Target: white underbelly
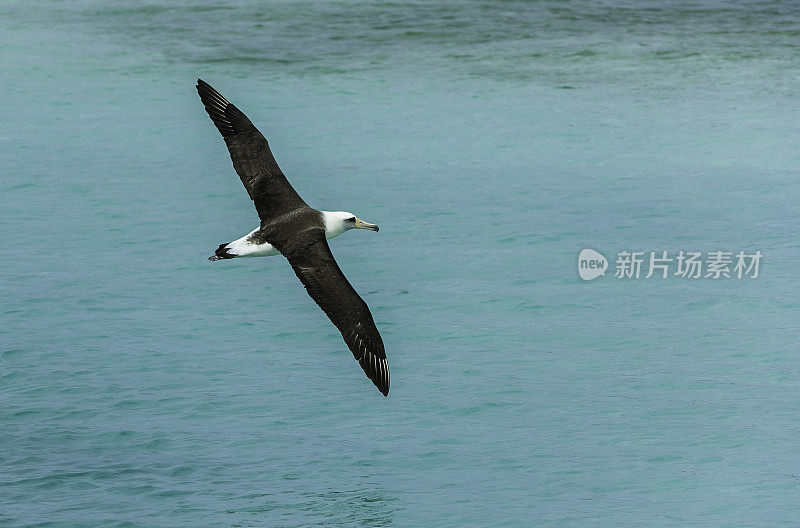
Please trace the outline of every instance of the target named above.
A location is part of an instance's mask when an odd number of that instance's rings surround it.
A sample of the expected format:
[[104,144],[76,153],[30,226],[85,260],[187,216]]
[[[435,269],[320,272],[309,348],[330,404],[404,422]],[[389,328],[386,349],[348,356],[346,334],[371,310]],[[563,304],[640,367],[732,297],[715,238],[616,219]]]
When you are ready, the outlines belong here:
[[275,249],[272,245],[266,243],[261,245],[249,244],[243,248],[232,251],[239,257],[257,257],[278,255],[279,251]]
[[238,257],[253,257],[272,256],[280,254],[270,243],[255,244],[248,241],[249,237],[259,228],[257,228],[243,237],[228,244],[227,248],[230,253],[234,254]]

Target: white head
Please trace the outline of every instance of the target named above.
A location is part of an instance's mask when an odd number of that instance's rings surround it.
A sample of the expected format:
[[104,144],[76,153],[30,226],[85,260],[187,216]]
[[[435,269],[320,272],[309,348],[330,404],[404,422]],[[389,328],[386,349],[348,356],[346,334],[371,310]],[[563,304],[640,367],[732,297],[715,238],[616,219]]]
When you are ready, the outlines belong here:
[[379,231],[379,226],[364,221],[349,212],[339,211],[336,212],[322,211],[325,224],[326,238],[332,238],[341,234],[348,230],[353,228]]

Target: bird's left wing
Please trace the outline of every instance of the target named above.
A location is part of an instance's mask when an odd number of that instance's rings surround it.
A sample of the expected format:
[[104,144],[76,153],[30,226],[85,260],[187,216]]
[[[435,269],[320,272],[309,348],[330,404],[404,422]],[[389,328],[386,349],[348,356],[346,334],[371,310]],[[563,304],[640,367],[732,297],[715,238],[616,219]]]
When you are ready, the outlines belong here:
[[267,221],[306,205],[285,177],[274,158],[266,139],[245,114],[207,83],[198,78],[197,90],[205,109],[222,136],[228,148],[233,165],[255,206],[261,220]]
[[293,269],[311,297],[322,309],[342,334],[344,340],[368,377],[384,396],[388,395],[390,381],[388,364],[382,340],[367,305],[354,289],[346,278],[333,257],[322,229],[312,229],[299,234],[288,245],[278,248],[289,261]]

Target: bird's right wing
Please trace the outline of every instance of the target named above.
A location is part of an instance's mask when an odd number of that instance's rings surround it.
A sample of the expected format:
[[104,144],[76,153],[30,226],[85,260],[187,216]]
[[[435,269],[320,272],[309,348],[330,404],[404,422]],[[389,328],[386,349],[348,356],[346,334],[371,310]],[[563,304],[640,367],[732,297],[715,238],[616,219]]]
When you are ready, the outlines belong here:
[[269,220],[306,205],[288,181],[280,169],[272,154],[266,139],[244,114],[234,105],[207,83],[198,78],[197,91],[207,112],[225,140],[235,169],[254,204],[261,220]]
[[344,340],[368,377],[384,396],[388,395],[390,381],[388,364],[383,343],[367,305],[350,284],[336,262],[331,252],[322,229],[313,229],[300,234],[284,247],[279,248],[289,261],[293,269],[311,297],[322,309],[342,334]]

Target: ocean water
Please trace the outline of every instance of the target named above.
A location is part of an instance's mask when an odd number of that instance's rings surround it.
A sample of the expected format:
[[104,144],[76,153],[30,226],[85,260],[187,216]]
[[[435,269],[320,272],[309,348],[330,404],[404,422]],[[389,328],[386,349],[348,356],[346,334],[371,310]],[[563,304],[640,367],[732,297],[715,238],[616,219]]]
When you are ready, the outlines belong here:
[[[800,488],[800,360],[798,356],[800,185],[800,8],[795,2],[453,1],[114,2],[25,0],[0,4],[1,169],[0,362],[0,527],[668,527],[796,526]],[[381,227],[380,233],[350,232],[330,244],[343,270],[370,306],[385,342],[392,372],[392,392],[384,399],[365,378],[335,329],[307,296],[283,258],[207,262],[216,246],[254,229],[258,219],[193,88],[201,76],[244,110],[269,139],[276,158],[296,189],[315,208],[349,210]],[[762,252],[763,260],[756,278],[615,278],[615,260],[621,251]],[[610,260],[607,276],[584,282],[577,273],[578,252],[595,248]]]

